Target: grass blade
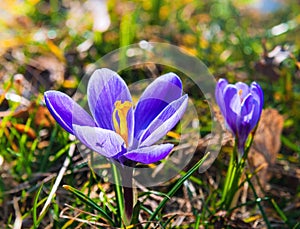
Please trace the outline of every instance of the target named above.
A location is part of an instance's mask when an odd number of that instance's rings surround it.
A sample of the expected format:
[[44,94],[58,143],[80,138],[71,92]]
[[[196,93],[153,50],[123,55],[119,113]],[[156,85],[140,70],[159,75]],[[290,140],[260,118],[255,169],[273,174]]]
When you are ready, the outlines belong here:
[[43,183],[38,190],[36,195],[34,199],[33,208],[33,228],[38,228],[40,222],[38,221],[37,216],[37,215],[38,199],[40,195],[40,193],[43,187]]
[[292,228],[292,226],[288,220],[288,219],[284,213],[277,204],[274,199],[271,199],[271,202],[276,211],[283,221],[291,228]]
[[[167,198],[166,196],[160,203],[151,216],[149,220],[150,221],[152,221],[157,215],[165,205],[170,198],[171,197],[172,197],[183,184],[185,180],[186,180],[202,165],[208,156],[209,154],[208,152],[204,157],[193,166],[184,176],[180,178],[177,182],[167,194]],[[150,222],[146,224],[145,229],[149,228]]]
[[83,194],[83,193],[76,189],[68,185],[63,185],[63,187],[67,190],[71,192],[77,197],[85,203],[94,209],[98,211],[101,215],[101,216],[105,218],[110,225],[115,226],[116,226],[112,218],[108,215],[106,211],[105,211],[96,203],[91,199]]
[[[257,204],[260,210],[265,223],[266,223],[267,228],[272,228],[269,221],[267,216],[260,202],[262,201],[257,201]],[[260,200],[258,196],[252,183],[250,180],[248,175],[246,175],[246,178],[251,189],[252,190],[256,200],[258,200],[258,199]]]
[[138,224],[138,217],[140,213],[142,203],[139,201],[138,200],[134,207],[133,212],[132,219],[130,223],[131,225]]

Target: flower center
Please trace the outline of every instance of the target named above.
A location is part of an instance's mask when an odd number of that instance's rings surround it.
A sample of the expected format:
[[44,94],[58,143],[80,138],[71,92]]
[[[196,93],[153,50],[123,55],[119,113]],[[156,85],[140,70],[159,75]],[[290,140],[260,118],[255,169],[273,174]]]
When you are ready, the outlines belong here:
[[113,123],[115,130],[124,140],[127,146],[128,146],[128,131],[127,116],[128,112],[132,106],[132,103],[128,101],[126,101],[123,103],[119,100],[114,103],[115,108],[113,112]]
[[240,102],[242,103],[243,102],[242,93],[243,92],[241,88],[238,92],[238,94],[240,98]]

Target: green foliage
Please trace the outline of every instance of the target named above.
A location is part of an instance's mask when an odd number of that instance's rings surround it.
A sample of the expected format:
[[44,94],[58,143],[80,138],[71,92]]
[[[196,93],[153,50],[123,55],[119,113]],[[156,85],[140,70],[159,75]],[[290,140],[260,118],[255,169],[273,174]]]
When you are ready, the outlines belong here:
[[[133,213],[132,225],[148,229],[151,223],[164,228],[198,228],[202,226],[212,228],[221,224],[225,227],[232,227],[237,221],[230,220],[232,215],[238,217],[243,208],[248,212],[247,217],[240,217],[241,221],[251,226],[259,217],[263,219],[262,227],[271,227],[279,222],[281,227],[298,228],[300,216],[297,209],[300,199],[300,189],[298,172],[300,152],[300,64],[299,19],[300,5],[295,1],[286,1],[279,10],[268,14],[259,12],[248,5],[255,1],[217,0],[208,1],[178,0],[123,1],[115,0],[106,2],[111,24],[106,30],[100,31],[94,28],[95,19],[91,8],[87,7],[87,1],[32,0],[18,1],[3,0],[0,4],[1,9],[0,22],[0,83],[0,224],[1,228],[12,228],[19,212],[24,226],[30,228],[61,228],[122,226],[123,199],[121,186],[114,188],[104,176],[100,178],[90,169],[77,150],[50,205],[43,214],[39,215],[53,186],[57,174],[62,167],[71,144],[68,134],[52,121],[49,125],[41,124],[36,119],[42,103],[42,93],[47,89],[58,89],[72,95],[81,79],[89,67],[106,54],[120,47],[144,40],[171,43],[179,46],[202,60],[214,76],[227,78],[232,82],[241,80],[248,82],[255,80],[263,86],[266,107],[276,108],[285,118],[284,127],[281,139],[282,146],[277,159],[275,176],[270,181],[272,189],[259,193],[255,192],[259,185],[252,181],[256,176],[256,172],[246,168],[246,175],[239,189],[247,182],[252,192],[245,201],[233,207],[228,202],[225,213],[219,202],[224,201],[228,182],[225,178],[231,147],[225,146],[214,164],[205,174],[193,173],[201,163],[201,151],[197,152],[195,167],[180,172],[181,177],[170,181],[165,187],[157,187],[143,191],[139,189],[138,198]],[[130,83],[144,78],[148,78],[171,71],[178,73],[184,80],[184,84],[190,86],[181,73],[165,66],[149,65],[123,70],[124,80]],[[196,105],[201,125],[201,137],[208,136],[211,128],[211,119],[208,105],[202,96],[194,93],[193,87],[187,87]],[[191,205],[190,215],[183,215],[181,226],[176,224],[178,217],[171,215],[173,207],[170,203],[175,198],[181,198],[187,205]],[[290,51],[290,55],[278,64],[267,56],[278,44]],[[30,104],[7,98],[8,92],[26,99]],[[23,74],[24,80],[19,84],[15,74]],[[46,57],[48,61],[43,65],[40,57]],[[124,52],[121,64],[126,64]],[[176,211],[188,213],[178,207]],[[62,69],[59,75],[54,69]],[[238,182],[240,175],[233,180]],[[145,223],[144,219],[154,221]],[[43,116],[40,120],[49,120]]]

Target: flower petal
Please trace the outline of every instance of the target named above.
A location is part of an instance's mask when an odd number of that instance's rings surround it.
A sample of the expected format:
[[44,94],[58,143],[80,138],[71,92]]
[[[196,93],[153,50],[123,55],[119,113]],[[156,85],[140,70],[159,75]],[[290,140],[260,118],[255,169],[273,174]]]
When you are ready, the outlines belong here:
[[236,121],[238,116],[240,113],[240,105],[241,107],[240,99],[237,93],[237,88],[234,86],[230,84],[225,88],[224,95],[224,101],[225,107],[223,115],[229,128],[232,133],[236,135],[237,133]]
[[238,92],[241,99],[244,100],[249,93],[250,92],[249,90],[249,86],[246,84],[242,82],[238,82],[235,84],[235,88],[236,87]]
[[167,106],[149,125],[148,127],[141,136],[140,141],[140,147],[152,145],[168,133],[178,122],[182,117],[187,107],[188,103],[188,97],[189,96],[185,95],[180,98],[174,101]]
[[155,163],[156,162],[165,158],[170,152],[173,149],[174,145],[172,144],[166,143],[168,144],[155,145],[147,147],[139,148],[128,152],[124,154],[125,157],[133,161],[138,162],[145,164]]
[[173,101],[181,97],[182,93],[182,84],[180,78],[176,74],[172,73],[168,73],[159,77],[155,80],[149,85],[141,96],[138,102],[134,113],[135,123],[134,138],[138,140],[143,130],[145,130],[148,126],[167,105]]
[[248,136],[257,123],[259,118],[258,112],[259,108],[259,104],[257,102],[250,93],[248,95],[243,102],[241,106],[241,113],[237,120],[237,127],[238,127],[237,131],[238,133],[239,149],[243,151],[244,145],[248,137]]
[[253,95],[251,94],[249,94],[243,102],[242,104],[241,113],[241,125],[249,125],[249,132],[256,126],[260,117],[260,104],[255,100]]
[[[124,80],[115,72],[106,68],[102,68],[95,71],[91,77],[89,81],[87,91],[88,101],[91,112],[95,119],[98,126],[105,129],[114,130],[113,120],[112,118],[115,107],[115,101],[121,101],[122,103],[126,101],[133,102],[128,88]],[[131,108],[127,114],[128,136],[129,145],[132,140],[133,134],[133,108]]]
[[106,68],[102,68],[95,71],[92,75],[89,81],[87,90],[88,100],[89,105],[91,112],[99,126],[99,127],[107,129],[113,130],[112,114],[115,108],[115,102],[119,100],[123,103],[125,101],[132,101],[130,93],[128,88],[124,80],[115,72]]
[[227,80],[222,78],[218,81],[216,88],[215,93],[216,102],[220,108],[221,111],[224,115],[225,111],[225,104],[224,100],[225,102],[224,94],[225,88],[228,84]]
[[113,131],[96,127],[81,126],[77,125],[73,125],[74,133],[77,138],[84,144],[91,149],[106,157],[111,158],[120,153],[125,151],[124,145],[125,145],[124,141],[121,136],[117,134]]
[[67,131],[72,134],[74,134],[72,124],[75,124],[89,126],[95,126],[95,123],[91,116],[81,107],[70,97],[62,92],[56,91],[46,91],[44,95],[46,105],[52,115],[59,124]]
[[254,98],[259,104],[260,112],[262,111],[264,102],[264,95],[261,87],[260,86],[260,85],[255,82],[253,82],[250,87],[250,91]]

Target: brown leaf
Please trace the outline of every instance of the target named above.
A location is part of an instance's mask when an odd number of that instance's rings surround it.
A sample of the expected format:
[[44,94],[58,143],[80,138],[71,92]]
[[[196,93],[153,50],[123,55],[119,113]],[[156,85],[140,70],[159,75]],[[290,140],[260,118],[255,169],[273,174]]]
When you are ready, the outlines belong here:
[[55,121],[54,119],[46,107],[42,106],[39,106],[37,111],[35,117],[34,121],[36,125],[40,126],[49,127],[53,125],[54,125]]
[[268,173],[268,168],[274,164],[281,146],[281,142],[280,138],[283,127],[284,120],[283,116],[279,114],[277,110],[271,108],[263,110],[261,117],[254,139],[253,144],[250,150],[248,157],[249,164],[253,170],[259,170],[257,172],[260,184],[264,187],[270,178],[272,174]]
[[27,125],[21,124],[15,124],[13,125],[16,130],[20,133],[22,134],[25,133],[31,138],[34,139],[36,138],[36,133],[32,128],[25,126]]
[[42,56],[38,57],[35,59],[31,59],[29,63],[26,67],[26,71],[24,75],[26,79],[27,80],[31,83],[32,87],[32,91],[40,88],[41,87],[47,90],[51,88],[56,84],[56,85],[60,85],[62,84],[64,79],[65,67],[64,63],[60,61],[55,57],[54,57],[50,55],[48,56]]
[[31,102],[29,106],[25,107],[21,107],[19,108],[15,111],[8,110],[4,111],[0,111],[0,118],[3,117],[10,116],[21,119],[26,120],[32,113],[35,114],[34,120],[34,124],[38,126],[49,127],[53,126],[55,124],[55,120],[54,119],[46,107],[43,106],[35,103],[36,102]]
[[275,161],[279,150],[281,146],[281,142],[280,137],[283,127],[284,120],[283,116],[279,114],[277,110],[271,108],[263,110],[259,124],[256,133],[254,137],[254,141],[250,152],[257,151],[263,155],[268,163],[269,164],[273,164]]

